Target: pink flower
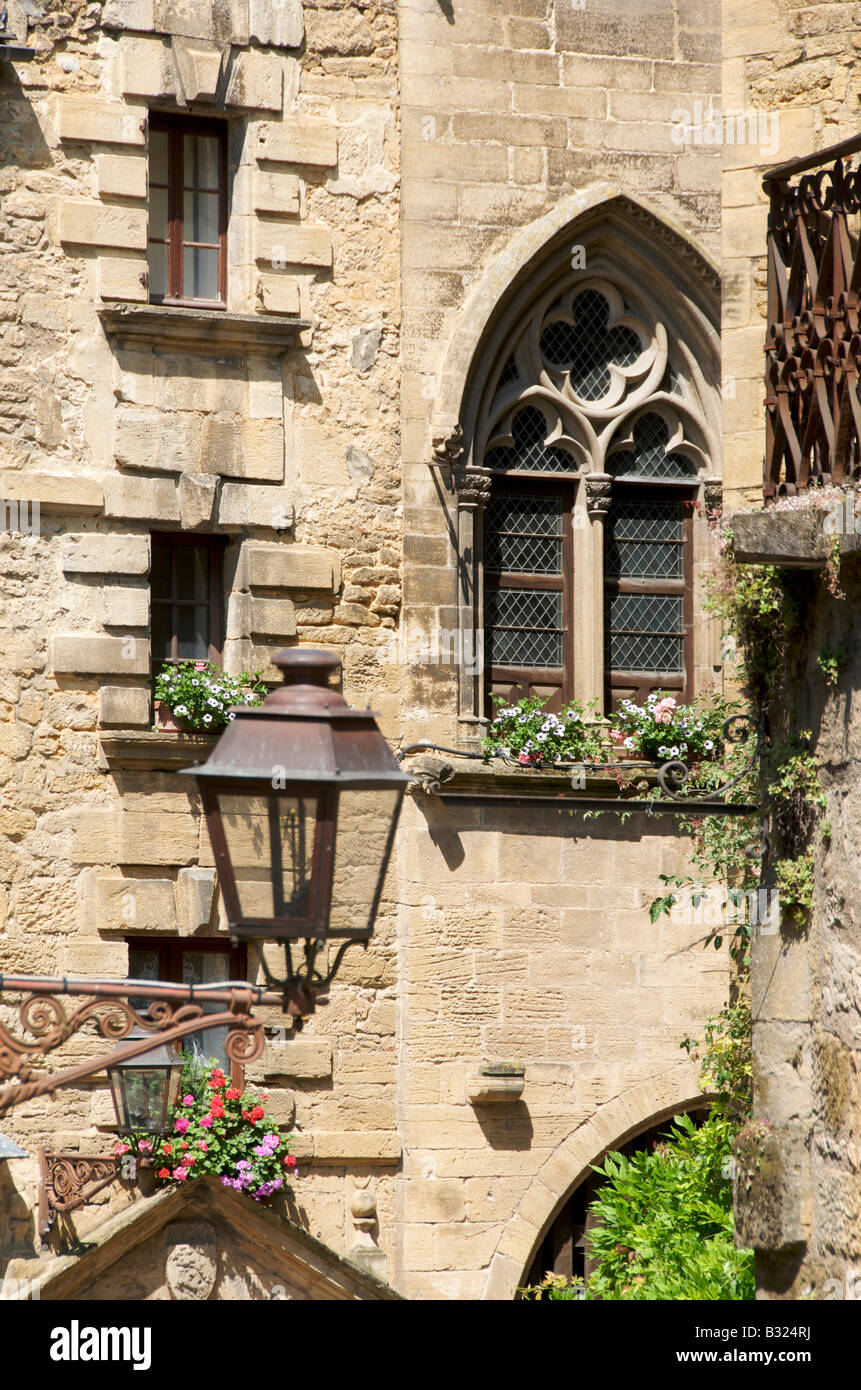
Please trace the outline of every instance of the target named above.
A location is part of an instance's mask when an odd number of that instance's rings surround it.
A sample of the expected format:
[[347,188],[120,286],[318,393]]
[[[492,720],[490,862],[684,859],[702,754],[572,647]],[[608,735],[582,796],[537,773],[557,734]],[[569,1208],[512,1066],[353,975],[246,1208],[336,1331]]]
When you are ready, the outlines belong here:
[[130,1145],[122,1142],[118,1142],[116,1146],[116,1150],[115,1150],[117,1154],[124,1154],[130,1150]]
[[210,1128],[213,1122],[213,1117],[210,1115],[206,1115],[201,1118],[200,1123],[202,1127],[206,1128]]
[[195,661],[195,670],[205,670],[207,665],[207,661]]
[[207,1152],[209,1148],[209,1144],[204,1141],[198,1141],[198,1147],[202,1152]]
[[188,1094],[183,1097],[182,1104],[185,1105],[192,1105],[194,1102],[194,1095]]
[[138,1145],[140,1152],[151,1152],[153,1147],[152,1142],[145,1140],[141,1140]]
[[175,1123],[175,1132],[182,1134],[186,1133],[190,1126],[190,1120],[186,1117],[179,1117]]
[[296,1158],[292,1155],[287,1155],[283,1161],[284,1165],[289,1169],[295,1168],[296,1164]]
[[529,755],[525,753],[521,752],[519,756],[518,761],[522,764],[529,764],[531,760]]
[[655,717],[656,723],[669,724],[672,722],[672,712],[668,710],[661,710],[656,707]]
[[188,1174],[188,1170],[183,1166],[179,1166],[173,1170],[173,1175],[174,1179],[181,1182],[187,1178]]

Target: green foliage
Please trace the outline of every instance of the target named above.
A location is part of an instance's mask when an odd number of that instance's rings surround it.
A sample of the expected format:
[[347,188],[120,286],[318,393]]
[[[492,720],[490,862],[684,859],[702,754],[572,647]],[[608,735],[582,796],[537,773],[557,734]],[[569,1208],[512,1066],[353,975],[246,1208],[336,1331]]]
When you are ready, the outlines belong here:
[[827,686],[832,689],[837,687],[842,675],[849,663],[849,655],[848,646],[844,643],[834,649],[824,648],[817,658],[817,663],[824,676]]
[[601,758],[602,742],[595,723],[595,701],[588,706],[572,701],[556,715],[544,712],[545,701],[537,696],[528,697],[509,707],[499,696],[493,696],[495,703],[501,707],[490,725],[488,735],[483,744],[486,760],[502,749],[522,763],[535,765],[565,762],[581,763]]
[[164,665],[155,677],[154,698],[165,703],[175,717],[186,728],[193,731],[214,732],[224,728],[234,716],[230,712],[231,705],[260,705],[269,690],[262,679],[262,670],[230,677],[208,662],[188,660]]
[[706,1021],[702,1040],[686,1039],[681,1045],[694,1060],[700,1060],[700,1082],[704,1090],[717,1092],[711,1111],[737,1122],[748,1119],[752,1108],[752,1022],[749,1004],[745,1001],[726,1005],[717,1015]]
[[846,597],[840,582],[841,565],[840,548],[840,535],[835,533],[830,540],[826,560],[826,584],[830,594],[836,599],[842,600]]
[[140,1158],[151,1159],[158,1180],[163,1183],[181,1183],[206,1173],[220,1176],[223,1185],[262,1201],[283,1188],[296,1160],[288,1153],[288,1140],[278,1133],[277,1122],[268,1116],[255,1097],[231,1087],[222,1069],[202,1063],[185,1054],[182,1078],[189,1088],[185,1091],[181,1082],[177,1103],[171,1116],[171,1133],[155,1142],[140,1136],[128,1144],[122,1142],[116,1146],[120,1155],[132,1151]]
[[701,696],[686,705],[679,705],[671,695],[661,696],[656,692],[649,695],[643,707],[625,699],[611,722],[610,737],[630,751],[638,752],[646,757],[663,761],[679,759],[686,762],[694,760],[715,760],[723,752],[723,725],[738,709],[715,694]]
[[723,725],[739,709],[716,694],[703,695],[686,705],[679,705],[672,696],[661,697],[656,691],[642,707],[628,700],[603,724],[597,721],[594,700],[588,706],[572,701],[557,715],[546,712],[546,701],[534,695],[509,706],[498,696],[491,697],[499,707],[483,745],[486,760],[503,750],[522,763],[541,766],[568,762],[579,764],[608,760],[605,738],[630,753],[658,761],[681,760],[714,760],[722,753]]
[[589,1237],[590,1255],[599,1262],[596,1273],[588,1281],[586,1298],[606,1300],[745,1300],[754,1298],[753,1251],[736,1248],[733,1237],[731,1166],[733,1141],[737,1127],[728,1117],[716,1112],[698,1128],[687,1116],[676,1120],[666,1139],[651,1152],[641,1151],[628,1158],[617,1153],[609,1155],[599,1171],[606,1180],[590,1210],[597,1223]]
[[779,840],[782,855],[775,863],[775,876],[783,908],[801,915],[809,911],[813,901],[814,879],[814,853],[810,842],[818,831],[819,839],[828,839],[831,827],[825,816],[828,801],[821,783],[817,762],[809,750],[811,735],[810,730],[804,730],[774,748],[771,758],[771,778],[767,789],[771,808],[772,824]]
[[539,1285],[522,1288],[518,1290],[525,1301],[533,1300],[554,1301],[580,1301],[586,1297],[586,1287],[582,1281],[569,1279],[564,1276],[548,1273]]

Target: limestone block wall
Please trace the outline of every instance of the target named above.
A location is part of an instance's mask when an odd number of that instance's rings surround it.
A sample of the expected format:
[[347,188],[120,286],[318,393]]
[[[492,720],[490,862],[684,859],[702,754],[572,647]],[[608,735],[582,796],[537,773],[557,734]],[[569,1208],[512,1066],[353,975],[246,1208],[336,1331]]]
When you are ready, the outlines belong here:
[[[838,601],[829,594],[822,577],[811,573],[799,589],[805,617],[803,637],[784,695],[793,730],[809,729],[826,799],[831,838],[815,846],[815,890],[811,912],[804,922],[787,916],[776,933],[756,933],[753,940],[751,993],[754,1016],[754,1130],[736,1193],[737,1223],[745,1241],[756,1248],[759,1297],[777,1299],[852,1299],[861,1250],[861,1188],[857,1159],[861,1104],[859,1092],[859,972],[861,965],[857,839],[859,742],[853,709],[859,676],[858,603],[861,593],[857,562],[850,557],[842,565],[841,582],[846,598]],[[850,656],[836,689],[826,687],[816,657],[843,644]]]
[[[696,1073],[679,1044],[726,1001],[727,953],[703,949],[701,929],[669,921],[651,927],[646,908],[658,872],[677,873],[685,863],[684,844],[664,824],[638,816],[622,827],[614,815],[588,822],[577,810],[444,807],[432,796],[410,802],[402,842],[403,902],[400,929],[401,1024],[400,1129],[404,1152],[394,1269],[396,1286],[415,1298],[511,1298],[522,1282],[542,1233],[564,1199],[606,1147],[699,1095]],[[478,1101],[482,1068],[500,1064],[525,1068],[520,1098]]]
[[[514,287],[529,256],[505,260],[517,233],[548,220],[547,239],[597,201],[623,194],[655,212],[709,257],[720,252],[720,161],[715,151],[678,141],[679,112],[707,102],[720,85],[720,5],[671,0],[573,6],[566,0],[463,0],[453,16],[431,0],[402,0],[399,11],[403,141],[402,283],[404,304],[402,401],[406,544],[405,619],[409,639],[457,628],[455,560],[450,538],[456,522],[439,473],[431,472],[433,435],[445,436],[457,421],[470,363],[452,351],[460,331],[483,327],[487,304],[474,305],[471,295],[486,281],[488,304]],[[456,707],[457,671],[423,662],[412,673],[409,709],[450,744]]]
[[[765,428],[762,352],[766,334],[766,242],[768,203],[762,190],[762,173],[778,164],[810,154],[857,133],[860,79],[857,15],[851,6],[830,0],[814,5],[774,0],[752,7],[740,0],[723,0],[723,23],[721,100],[723,168],[722,258],[723,262],[724,479],[727,506],[761,502]],[[740,139],[735,121],[742,114],[745,136]]]
[[[253,0],[110,0],[102,6],[48,4],[35,25],[12,3],[10,13],[36,51],[35,62],[0,68],[0,496],[16,522],[0,533],[0,949],[4,970],[122,977],[129,971],[125,936],[226,936],[209,846],[196,799],[160,760],[149,691],[150,532],[180,530],[225,536],[226,669],[261,666],[272,678],[271,652],[296,641],[329,647],[342,657],[347,698],[376,708],[392,741],[399,736],[398,668],[378,659],[381,640],[397,626],[401,569],[398,391],[398,128],[395,16],[391,4],[273,6]],[[296,1129],[302,1221],[341,1251],[354,1240],[349,1183],[380,1177],[377,1199],[385,1244],[393,1228],[395,953],[393,906],[384,902],[374,948],[345,959],[338,994],[297,1039],[285,1037],[280,1016],[250,1083],[268,1090],[283,1127]],[[147,116],[149,110],[221,117],[229,126],[228,310],[182,332],[146,327]],[[110,1110],[104,1086],[93,1084],[17,1110],[3,1124],[34,1157],[17,1163],[0,1238],[0,1259],[33,1257],[38,1145],[96,1152],[109,1145]],[[132,734],[157,745],[143,765],[105,754],[104,740]],[[114,1189],[76,1219],[84,1232],[129,1195]],[[70,1055],[90,1055],[97,1041],[72,1044]]]

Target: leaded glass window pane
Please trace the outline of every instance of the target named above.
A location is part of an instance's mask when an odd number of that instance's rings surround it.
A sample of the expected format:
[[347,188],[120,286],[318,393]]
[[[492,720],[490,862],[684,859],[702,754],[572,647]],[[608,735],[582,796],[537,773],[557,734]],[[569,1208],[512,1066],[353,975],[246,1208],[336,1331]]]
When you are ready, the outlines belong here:
[[678,673],[683,671],[683,599],[681,595],[644,595],[623,593],[607,595],[605,618],[605,629],[608,667],[615,672],[657,671]]
[[503,495],[491,498],[486,517],[487,537],[485,559],[486,569],[493,574],[504,572],[559,575],[562,571],[562,500],[512,495]]
[[488,590],[486,597],[489,658],[490,665],[523,668],[533,667],[562,669],[562,593],[558,591],[506,589]]
[[543,413],[534,407],[523,407],[514,417],[511,430],[514,446],[496,448],[489,451],[485,459],[486,465],[493,470],[504,471],[576,472],[578,467],[577,461],[567,450],[556,447],[546,447],[545,442],[549,427]]
[[590,289],[579,295],[573,305],[573,322],[561,318],[550,322],[543,328],[540,341],[542,355],[550,367],[567,369],[573,390],[583,400],[599,400],[607,394],[611,384],[610,365],[629,366],[636,362],[642,350],[638,335],[625,325],[609,329],[610,303],[598,290]]
[[618,478],[678,478],[688,480],[694,475],[694,470],[689,460],[679,453],[666,454],[666,444],[670,434],[669,428],[661,416],[651,412],[640,417],[633,428],[633,446],[615,450],[608,458],[606,471]]
[[607,518],[605,542],[605,574],[615,579],[683,579],[683,513],[681,504],[673,501],[638,502],[625,500],[613,504]]

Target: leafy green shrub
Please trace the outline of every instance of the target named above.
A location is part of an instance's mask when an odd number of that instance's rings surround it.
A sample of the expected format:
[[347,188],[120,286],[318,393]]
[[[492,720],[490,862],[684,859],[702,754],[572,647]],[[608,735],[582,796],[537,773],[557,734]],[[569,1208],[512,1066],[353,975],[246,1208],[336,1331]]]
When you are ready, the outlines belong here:
[[644,1150],[627,1159],[619,1153],[609,1155],[599,1171],[606,1179],[590,1209],[597,1223],[589,1237],[589,1251],[599,1268],[588,1281],[586,1298],[605,1300],[752,1300],[755,1291],[753,1251],[736,1248],[733,1237],[732,1190],[732,1144],[738,1125],[718,1112],[699,1126],[686,1116],[676,1120],[666,1139],[649,1152]]

